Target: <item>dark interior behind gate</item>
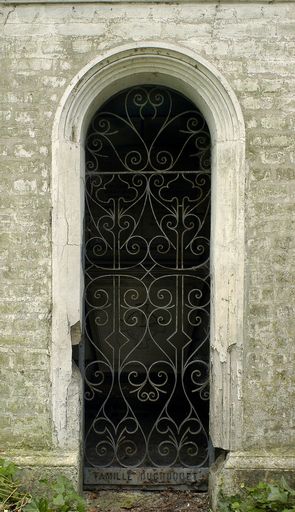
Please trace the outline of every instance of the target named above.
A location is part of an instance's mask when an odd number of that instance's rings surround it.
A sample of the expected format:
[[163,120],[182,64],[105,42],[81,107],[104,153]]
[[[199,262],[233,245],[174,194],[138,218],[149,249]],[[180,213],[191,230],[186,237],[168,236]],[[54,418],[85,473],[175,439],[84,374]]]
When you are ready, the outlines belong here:
[[[209,323],[210,289],[209,255],[210,233],[210,133],[203,115],[188,99],[171,89],[150,85],[136,87],[122,91],[101,107],[92,119],[86,138],[86,182],[84,248],[85,289],[84,339],[80,365],[84,377],[85,419],[85,485],[118,484],[143,485],[148,473],[140,480],[140,475],[150,470],[155,485],[184,484],[193,479],[197,487],[203,488],[208,470],[210,456],[208,427],[209,415]],[[170,474],[196,475],[184,477],[166,477]]]

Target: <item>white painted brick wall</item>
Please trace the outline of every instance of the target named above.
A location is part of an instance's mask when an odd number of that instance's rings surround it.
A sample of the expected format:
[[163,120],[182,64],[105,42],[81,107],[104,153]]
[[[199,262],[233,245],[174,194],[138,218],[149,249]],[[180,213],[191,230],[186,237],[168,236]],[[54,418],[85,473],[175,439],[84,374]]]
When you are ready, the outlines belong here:
[[214,64],[230,83],[241,104],[247,128],[246,235],[247,252],[246,271],[247,294],[246,309],[244,404],[245,408],[245,447],[276,447],[292,443],[294,417],[290,411],[294,387],[293,375],[295,318],[295,245],[294,241],[295,149],[294,125],[295,99],[295,3],[197,4],[100,4],[4,5],[0,6],[1,40],[0,117],[1,193],[2,213],[0,218],[2,234],[0,263],[2,272],[1,285],[1,331],[0,446],[50,447],[49,366],[51,306],[50,177],[51,162],[50,141],[53,117],[59,101],[71,78],[86,64],[105,50],[131,41],[152,40],[174,42],[193,50]]

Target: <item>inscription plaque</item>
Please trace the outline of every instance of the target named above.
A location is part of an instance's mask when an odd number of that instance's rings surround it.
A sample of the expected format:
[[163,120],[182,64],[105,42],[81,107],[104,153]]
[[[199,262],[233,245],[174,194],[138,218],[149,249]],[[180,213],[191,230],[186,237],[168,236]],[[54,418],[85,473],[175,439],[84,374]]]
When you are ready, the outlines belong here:
[[200,490],[207,490],[208,468],[168,468],[138,468],[132,469],[116,468],[112,468],[99,469],[95,468],[85,468],[85,474],[88,487],[94,487],[98,485],[107,488],[113,486],[129,486],[147,487],[151,488],[154,487],[158,489],[162,486],[166,488],[172,486],[175,488],[182,488],[187,487],[191,488],[195,486]]

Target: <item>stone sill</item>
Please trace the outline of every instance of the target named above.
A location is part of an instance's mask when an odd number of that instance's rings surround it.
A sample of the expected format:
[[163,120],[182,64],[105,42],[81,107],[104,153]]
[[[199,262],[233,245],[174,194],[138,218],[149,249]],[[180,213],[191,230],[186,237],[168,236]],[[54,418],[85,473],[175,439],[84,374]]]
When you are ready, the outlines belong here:
[[233,452],[229,453],[225,461],[224,467],[227,469],[237,469],[241,470],[258,469],[279,470],[290,469],[295,470],[295,451],[290,450],[284,454],[284,447],[280,448],[282,449],[257,451],[253,452]]
[[239,4],[269,4],[288,3],[292,4],[295,0],[272,0],[270,3],[270,0],[0,0],[0,5],[15,5],[22,4],[26,5],[31,4],[48,4],[46,5],[55,4],[130,4],[177,4],[213,4],[224,5],[228,4],[232,5]]
[[30,450],[31,451],[21,449],[17,450],[8,448],[5,452],[0,450],[0,457],[9,460],[13,462],[17,465],[21,467],[26,466],[32,466],[45,467],[43,466],[58,467],[77,466],[79,463],[79,453],[75,452],[61,451],[48,451],[42,450],[38,451]]

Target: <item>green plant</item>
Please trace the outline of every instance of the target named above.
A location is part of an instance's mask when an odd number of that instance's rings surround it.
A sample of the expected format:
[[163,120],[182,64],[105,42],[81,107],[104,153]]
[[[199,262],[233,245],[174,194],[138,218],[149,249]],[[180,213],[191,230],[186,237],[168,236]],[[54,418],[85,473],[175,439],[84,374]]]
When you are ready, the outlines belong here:
[[[59,476],[54,481],[40,480],[43,486],[43,492],[42,497],[36,498],[35,497],[34,502],[37,506],[34,510],[38,510],[40,512],[85,512],[85,501],[75,490],[71,482],[65,476]],[[34,509],[28,507],[24,512],[30,512]]]
[[42,490],[42,495],[33,496],[23,488],[23,484],[21,480],[21,472],[16,465],[3,459],[0,459],[0,512],[85,512],[85,501],[75,490],[72,484],[66,477],[62,476],[57,477],[54,481],[44,480],[39,480]]
[[261,482],[254,487],[247,487],[242,484],[240,493],[232,496],[220,496],[219,503],[219,512],[295,512],[295,490],[290,487],[283,477],[279,483],[270,482],[272,483]]
[[0,511],[19,511],[24,510],[27,505],[32,501],[32,497],[29,493],[22,491],[20,483],[17,479],[18,469],[14,464],[3,459],[0,459]]

